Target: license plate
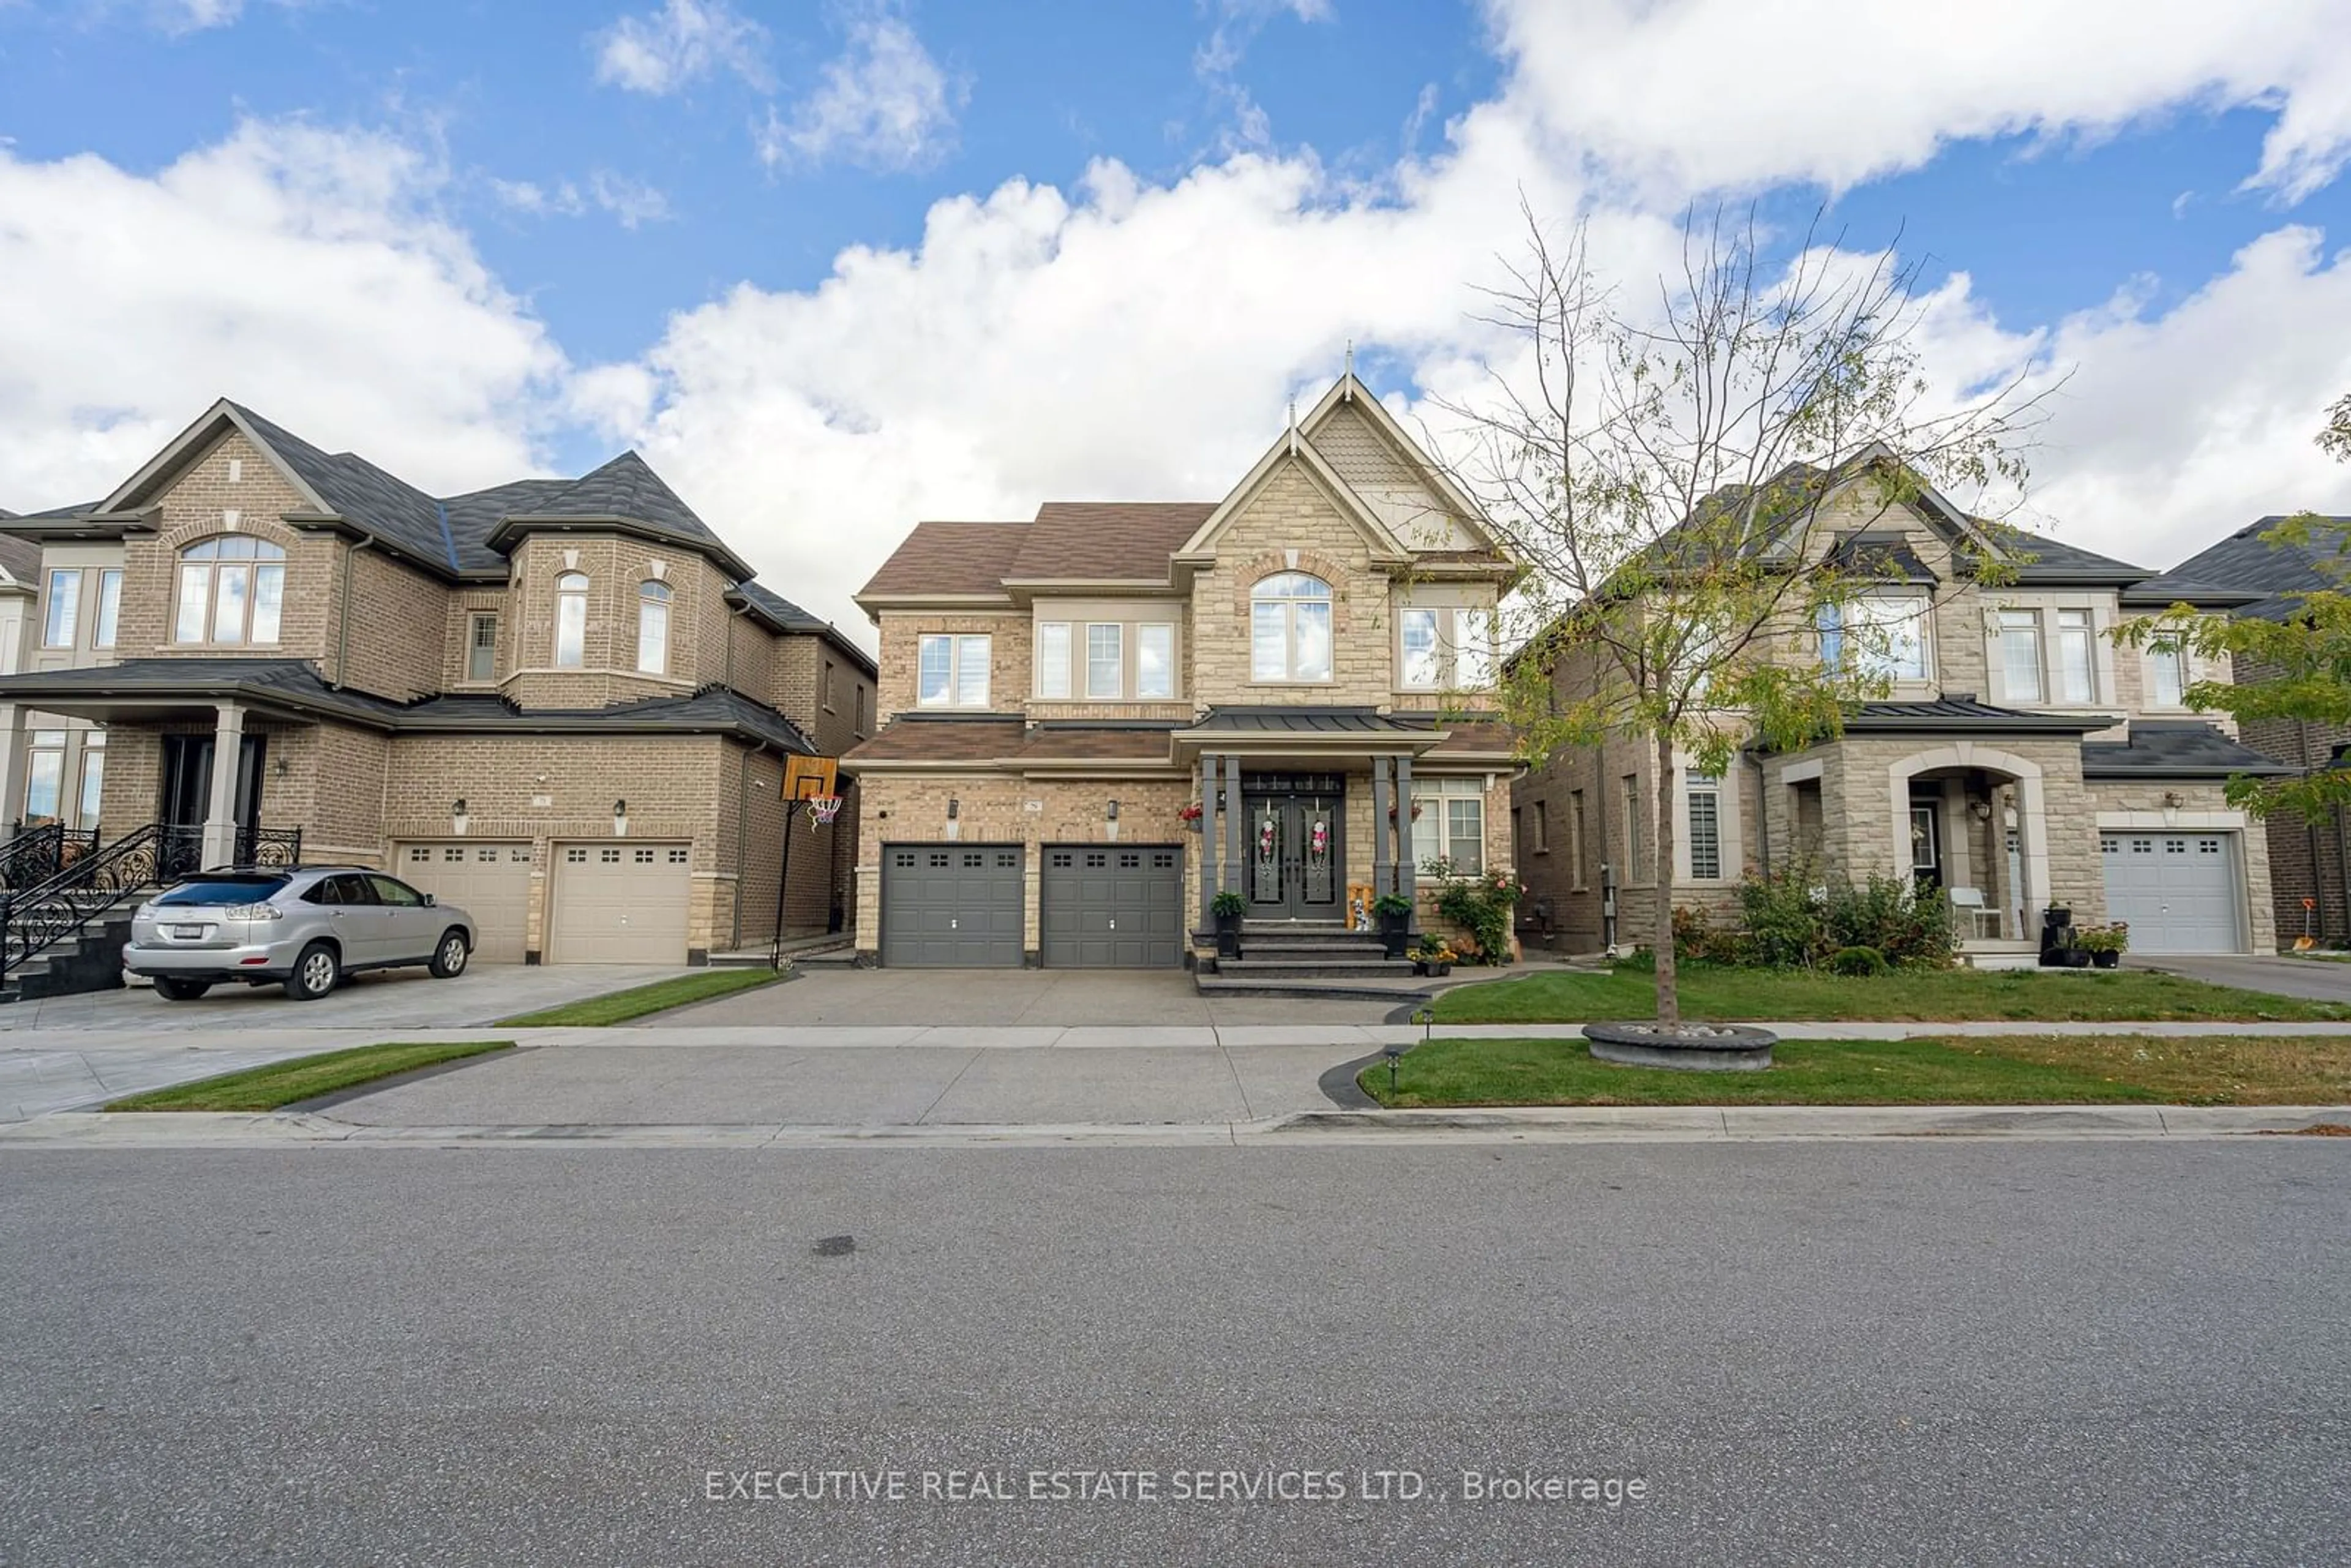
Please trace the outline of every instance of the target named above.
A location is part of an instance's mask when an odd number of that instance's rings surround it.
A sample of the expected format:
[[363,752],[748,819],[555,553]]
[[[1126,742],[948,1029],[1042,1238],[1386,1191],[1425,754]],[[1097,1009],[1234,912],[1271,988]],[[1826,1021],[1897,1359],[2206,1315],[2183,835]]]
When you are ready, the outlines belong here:
[[200,939],[204,936],[205,928],[200,925],[179,925],[172,927],[172,935],[178,939]]

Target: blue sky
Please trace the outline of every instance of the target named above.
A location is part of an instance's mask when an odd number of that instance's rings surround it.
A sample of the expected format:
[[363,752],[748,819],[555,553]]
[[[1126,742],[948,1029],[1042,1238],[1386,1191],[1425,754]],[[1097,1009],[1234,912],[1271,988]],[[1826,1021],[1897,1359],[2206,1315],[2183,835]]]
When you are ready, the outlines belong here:
[[[978,5],[607,0],[559,6],[423,0],[0,0],[0,153],[31,231],[16,256],[21,311],[142,336],[101,345],[116,368],[57,374],[50,327],[0,323],[0,405],[26,448],[0,460],[0,506],[51,504],[51,486],[98,486],[221,390],[251,398],[296,427],[446,485],[586,462],[637,444],[770,573],[813,571],[809,595],[839,611],[859,564],[922,512],[1022,515],[1048,493],[1212,493],[1254,453],[1282,399],[1326,380],[1347,337],[1384,386],[1409,399],[1470,350],[1468,287],[1515,243],[1514,196],[1625,225],[1627,275],[1641,274],[1641,242],[1690,204],[1757,200],[1774,224],[1798,226],[1817,204],[1854,248],[1891,243],[1968,291],[1944,329],[1955,368],[1996,352],[2079,369],[2054,479],[2089,544],[2138,533],[2154,565],[2271,495],[2228,474],[2277,469],[2287,413],[2351,371],[2303,339],[2351,334],[2338,254],[2351,233],[2351,71],[2326,66],[2351,20],[2345,0],[2279,0],[2271,26],[2235,26],[2183,0],[1990,7],[1964,42],[1880,6],[1791,0],[1792,25],[1850,47],[1754,42],[1752,9],[1728,0],[1223,0]],[[2189,397],[2232,387],[2228,413],[2176,432],[2204,466],[2164,471],[2137,404],[2160,375]],[[1150,444],[1105,452],[1113,419],[1156,418],[1165,376],[1199,402]],[[252,239],[252,260],[193,284],[166,265]],[[835,568],[801,559],[847,523],[874,546]],[[2297,455],[2286,465],[2305,490],[2334,477]],[[2263,433],[2211,451],[2214,421]]]

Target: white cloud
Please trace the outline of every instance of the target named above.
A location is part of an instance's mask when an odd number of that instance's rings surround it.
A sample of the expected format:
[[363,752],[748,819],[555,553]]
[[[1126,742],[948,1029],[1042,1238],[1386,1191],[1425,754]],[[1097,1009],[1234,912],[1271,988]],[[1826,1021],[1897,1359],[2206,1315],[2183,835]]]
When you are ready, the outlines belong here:
[[495,197],[509,210],[533,216],[555,215],[578,216],[596,209],[611,214],[626,229],[633,230],[645,223],[665,221],[672,215],[666,194],[650,184],[603,169],[592,172],[584,186],[567,179],[549,187],[530,181],[508,181],[493,177],[487,182]]
[[597,51],[596,80],[626,89],[655,95],[677,91],[704,77],[722,70],[731,72],[755,86],[764,86],[768,78],[765,57],[767,32],[759,24],[737,12],[725,0],[665,0],[658,13],[625,16],[593,37]]
[[1816,0],[1482,0],[1522,91],[1555,132],[1669,200],[1697,191],[1804,178],[1840,187],[1924,162],[1950,140],[2011,133],[2103,134],[2158,112],[2283,104],[2250,183],[2295,201],[2332,179],[2351,150],[2351,0],[2265,0],[2255,5],[2216,5],[2201,0],[1990,0],[1964,8]]
[[948,145],[967,86],[942,69],[892,0],[870,0],[846,17],[847,44],[842,53],[824,66],[819,88],[785,116],[772,108],[756,134],[760,157],[771,168],[792,163],[815,164],[836,160],[879,170],[916,168],[935,160]]
[[612,215],[624,228],[632,230],[646,223],[664,221],[671,215],[665,193],[649,184],[601,169],[590,174],[587,194],[596,206]]
[[486,271],[467,239],[435,211],[443,172],[412,149],[384,138],[322,131],[297,123],[246,121],[224,142],[191,152],[150,177],[129,172],[92,155],[31,162],[0,149],[0,503],[16,511],[89,499],[109,491],[218,395],[236,396],[331,449],[354,448],[423,485],[455,488],[531,472],[533,429],[565,366],[538,323]]

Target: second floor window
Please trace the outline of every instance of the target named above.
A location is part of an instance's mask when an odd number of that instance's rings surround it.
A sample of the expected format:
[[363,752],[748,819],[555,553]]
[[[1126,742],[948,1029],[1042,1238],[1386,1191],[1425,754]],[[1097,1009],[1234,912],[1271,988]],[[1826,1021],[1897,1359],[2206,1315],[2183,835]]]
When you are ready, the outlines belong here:
[[1332,592],[1329,583],[1303,572],[1284,572],[1258,582],[1251,595],[1251,677],[1258,681],[1327,682],[1332,679]]
[[1087,625],[1087,659],[1086,695],[1090,699],[1118,700],[1123,694],[1123,627],[1117,623],[1095,623]]
[[925,706],[986,707],[989,700],[990,637],[985,634],[925,634],[919,639],[917,704]]
[[284,589],[285,552],[279,546],[246,535],[225,535],[200,542],[181,552],[172,640],[179,643],[269,644],[278,641]]
[[1040,698],[1066,699],[1071,695],[1071,627],[1069,622],[1040,622],[1037,632],[1037,689]]
[[52,648],[67,648],[74,646],[83,573],[78,570],[51,570],[47,576],[47,601],[44,629],[44,645]]
[[2151,646],[2148,653],[2151,674],[2151,705],[2162,707],[2179,707],[2185,706],[2185,692],[2189,685],[2185,652],[2177,642],[2158,642]]
[[1410,689],[1478,690],[1491,686],[1493,671],[1492,613],[1483,609],[1407,606],[1399,614],[1401,685]]
[[1923,596],[1883,595],[1860,598],[1845,604],[1823,605],[1818,620],[1823,663],[1834,667],[1851,653],[1859,662],[1864,674],[1896,681],[1924,682],[1930,677],[1925,629],[1928,606]]
[[496,675],[497,622],[495,614],[475,614],[470,617],[466,674],[469,681],[482,683],[493,681]]
[[663,582],[649,580],[640,585],[637,668],[642,674],[664,674],[667,668],[671,590]]
[[2055,665],[2059,699],[2066,703],[2087,704],[2095,700],[2092,616],[2087,610],[2060,610],[2057,614]]
[[2008,610],[1998,612],[1998,646],[2004,699],[2010,702],[2038,703],[2043,699],[2038,613],[2032,611]]
[[553,664],[559,668],[580,668],[584,663],[584,643],[589,580],[584,573],[565,572],[556,579],[556,607]]
[[1172,624],[1145,622],[1136,627],[1136,657],[1135,695],[1138,699],[1168,698],[1174,696],[1174,628]]
[[111,648],[116,643],[123,572],[119,569],[106,569],[99,573],[98,596],[93,624],[91,644],[95,648]]

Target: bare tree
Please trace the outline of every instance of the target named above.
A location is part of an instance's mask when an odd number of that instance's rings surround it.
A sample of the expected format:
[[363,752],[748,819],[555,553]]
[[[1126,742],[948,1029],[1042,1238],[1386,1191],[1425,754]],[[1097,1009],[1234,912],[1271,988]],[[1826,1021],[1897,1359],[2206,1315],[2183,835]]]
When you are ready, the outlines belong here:
[[[1886,665],[1917,627],[1886,621],[1865,601],[1868,587],[1895,570],[1889,553],[1854,544],[1872,518],[1953,492],[2022,494],[2024,436],[2038,421],[2041,397],[2016,377],[1959,402],[1938,400],[1920,371],[1917,271],[1886,254],[1857,258],[1808,231],[1785,264],[1773,261],[1754,218],[1685,223],[1680,274],[1658,278],[1656,301],[1638,312],[1594,276],[1581,225],[1559,244],[1524,207],[1528,245],[1482,319],[1507,333],[1510,357],[1491,361],[1479,393],[1437,402],[1456,427],[1454,476],[1477,497],[1531,572],[1509,608],[1509,640],[1520,644],[1502,685],[1502,702],[1534,764],[1620,734],[1647,741],[1656,785],[1646,838],[1656,885],[1652,930],[1659,1019],[1678,1019],[1672,918],[1675,757],[1719,775],[1745,744],[1792,747],[1836,734],[1851,706],[1886,689]],[[1998,580],[2017,559],[1993,538],[2005,530],[1956,510],[1951,518],[1976,580]]]

